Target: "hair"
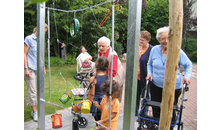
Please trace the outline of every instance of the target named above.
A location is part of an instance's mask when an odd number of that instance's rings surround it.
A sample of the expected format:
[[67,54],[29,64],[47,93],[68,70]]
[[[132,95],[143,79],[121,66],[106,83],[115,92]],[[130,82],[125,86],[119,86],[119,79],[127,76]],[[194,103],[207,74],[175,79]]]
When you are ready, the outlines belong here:
[[139,35],[143,38],[144,38],[148,41],[150,42],[151,40],[151,34],[147,31],[141,31],[141,34]]
[[[108,79],[108,73],[109,65],[109,61],[106,57],[102,56],[98,57],[98,58],[95,63],[96,73],[96,74],[93,81],[93,83],[98,76],[98,72],[101,71],[107,72],[106,75],[106,79]],[[89,86],[91,87],[90,84]]]
[[99,71],[107,71],[108,73],[109,65],[109,61],[106,57],[102,56],[100,56],[96,61],[95,63],[96,73]]
[[85,49],[85,46],[80,46],[80,50],[82,53],[82,48],[84,47]]
[[[37,32],[37,26],[33,29],[33,33]],[[45,22],[45,28],[48,28],[48,26]]]
[[104,42],[106,43],[106,46],[110,46],[110,39],[105,36],[102,36],[102,37],[98,39],[98,44],[99,46],[99,42],[103,41]]
[[[116,95],[115,96],[115,98],[120,98],[122,91],[122,86],[120,86],[118,82],[114,80],[112,80],[112,94]],[[110,96],[109,92],[110,90],[110,80],[106,80],[101,86],[102,94],[103,92],[106,96]]]
[[169,32],[169,26],[164,26],[166,27],[162,27],[158,29],[157,28],[157,32],[156,37],[158,41],[159,41],[162,33]]

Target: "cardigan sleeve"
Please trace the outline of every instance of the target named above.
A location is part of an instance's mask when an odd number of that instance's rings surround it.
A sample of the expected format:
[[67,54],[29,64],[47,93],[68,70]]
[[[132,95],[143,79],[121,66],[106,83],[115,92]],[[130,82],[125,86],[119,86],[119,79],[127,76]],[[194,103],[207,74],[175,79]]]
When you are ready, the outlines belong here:
[[180,65],[183,66],[185,71],[184,78],[186,78],[190,79],[192,70],[192,63],[185,53],[183,53],[185,52],[181,50],[180,52],[180,56],[179,61]]

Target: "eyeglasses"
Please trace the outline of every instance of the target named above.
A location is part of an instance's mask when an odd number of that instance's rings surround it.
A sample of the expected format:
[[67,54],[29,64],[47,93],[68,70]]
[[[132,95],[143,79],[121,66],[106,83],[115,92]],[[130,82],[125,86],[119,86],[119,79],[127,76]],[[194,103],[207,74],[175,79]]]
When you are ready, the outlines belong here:
[[167,40],[168,42],[168,38],[160,38],[161,41],[166,41]]

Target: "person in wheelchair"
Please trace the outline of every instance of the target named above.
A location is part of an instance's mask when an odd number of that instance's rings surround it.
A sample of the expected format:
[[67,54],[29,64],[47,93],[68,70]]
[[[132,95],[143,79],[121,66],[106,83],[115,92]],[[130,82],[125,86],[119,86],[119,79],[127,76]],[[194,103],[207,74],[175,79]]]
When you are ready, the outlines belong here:
[[87,51],[84,46],[81,46],[80,49],[81,53],[79,54],[77,58],[79,58],[82,63],[82,66],[83,68],[90,67],[94,68],[94,64],[96,64],[90,60],[92,60],[92,56],[87,52],[85,51]]

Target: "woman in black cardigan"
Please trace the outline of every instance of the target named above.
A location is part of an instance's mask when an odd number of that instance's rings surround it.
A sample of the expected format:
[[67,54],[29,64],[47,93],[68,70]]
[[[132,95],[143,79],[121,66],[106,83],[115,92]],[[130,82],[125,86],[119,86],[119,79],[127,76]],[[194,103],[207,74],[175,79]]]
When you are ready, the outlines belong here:
[[[146,80],[145,78],[147,75],[147,65],[150,53],[151,50],[153,46],[150,44],[149,43],[151,40],[151,34],[147,31],[141,31],[140,38],[139,56],[138,71],[138,83],[137,90],[136,105],[136,109],[135,116],[139,115],[138,114],[138,112],[140,101],[140,97],[142,89],[144,88],[146,84]],[[145,93],[142,93],[142,97],[144,96],[143,94]]]

